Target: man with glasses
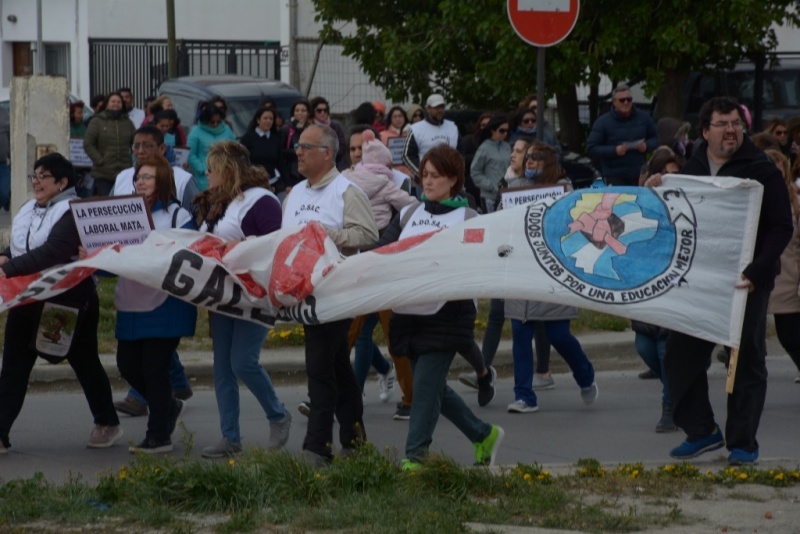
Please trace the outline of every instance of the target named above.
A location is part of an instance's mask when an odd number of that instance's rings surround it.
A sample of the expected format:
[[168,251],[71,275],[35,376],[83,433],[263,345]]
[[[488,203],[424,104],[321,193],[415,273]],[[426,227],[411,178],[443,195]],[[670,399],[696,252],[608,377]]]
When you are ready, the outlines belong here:
[[646,153],[655,150],[658,146],[658,138],[655,124],[649,115],[638,110],[633,106],[633,98],[628,85],[620,84],[612,92],[612,109],[595,121],[587,140],[587,151],[589,156],[599,162],[603,178],[608,185],[638,185],[639,174],[646,161]]
[[339,147],[335,155],[336,169],[343,170],[347,167],[345,157],[347,150],[347,146],[344,131],[340,124],[330,118],[331,111],[329,102],[324,98],[319,96],[310,100],[311,116],[311,123],[330,127],[336,133]]
[[[681,173],[702,176],[729,176],[754,179],[764,187],[753,261],[745,267],[735,287],[748,290],[733,392],[727,397],[727,421],[724,435],[716,423],[709,399],[707,373],[715,344],[677,332],[671,333],[666,346],[665,367],[674,410],[674,421],[687,435],[686,440],[669,453],[675,459],[689,459],[727,445],[729,451],[728,462],[733,465],[755,463],[760,455],[756,435],[766,396],[767,374],[764,351],[767,307],[774,280],[780,269],[780,256],[794,232],[789,197],[781,173],[768,157],[745,136],[742,112],[735,101],[726,97],[716,97],[705,103],[698,114],[703,140],[696,145]],[[653,175],[644,185],[657,187],[661,184],[661,175]]]
[[[134,194],[136,189],[133,179],[136,165],[157,154],[163,156],[167,149],[162,132],[154,126],[144,126],[135,131],[133,143],[131,147],[135,162],[134,166],[121,171],[116,177],[112,193],[114,196]],[[177,166],[172,166],[178,200],[185,209],[193,213],[192,200],[200,192],[192,174]]]
[[433,94],[428,97],[426,104],[426,116],[425,120],[411,124],[403,150],[403,160],[406,166],[413,171],[415,176],[419,176],[419,165],[426,152],[437,145],[444,143],[456,149],[458,145],[459,132],[457,126],[451,121],[445,119],[446,103],[444,97],[439,94]]
[[[336,132],[325,125],[311,125],[304,130],[295,146],[298,160],[298,170],[306,179],[296,185],[287,196],[283,208],[282,227],[304,226],[313,221],[320,223],[341,252],[351,252],[374,244],[379,236],[369,200],[364,192],[338,171],[335,165],[335,159],[339,146]],[[305,324],[305,359],[310,408],[307,430],[303,445],[302,459],[312,466],[321,467],[332,460],[333,426],[335,416],[339,423],[342,454],[347,455],[362,443],[366,436],[364,429],[362,395],[349,358],[348,332],[351,318],[323,324]]]

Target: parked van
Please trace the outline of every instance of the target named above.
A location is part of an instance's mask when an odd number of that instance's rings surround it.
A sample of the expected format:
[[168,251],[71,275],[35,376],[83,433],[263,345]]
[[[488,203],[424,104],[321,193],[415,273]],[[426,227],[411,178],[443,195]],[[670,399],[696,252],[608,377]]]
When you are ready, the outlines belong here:
[[304,98],[302,94],[287,84],[281,82],[234,75],[221,75],[217,76],[200,76],[175,78],[162,83],[157,94],[169,96],[187,134],[196,121],[198,105],[218,95],[226,100],[228,107],[228,114],[226,118],[230,123],[237,138],[243,136],[248,124],[257,110],[266,100],[271,99],[276,105],[279,115],[288,120],[291,107],[297,100]]

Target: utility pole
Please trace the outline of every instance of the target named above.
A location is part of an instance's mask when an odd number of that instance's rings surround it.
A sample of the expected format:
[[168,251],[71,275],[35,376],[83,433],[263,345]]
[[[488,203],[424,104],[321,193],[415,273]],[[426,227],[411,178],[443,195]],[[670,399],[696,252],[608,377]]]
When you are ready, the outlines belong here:
[[45,56],[42,33],[42,0],[37,0],[36,6],[37,22],[37,34],[36,57],[36,74],[40,75],[44,75],[46,70],[45,67]]
[[167,35],[168,63],[168,78],[172,79],[178,77],[177,53],[175,25],[175,7],[174,0],[166,0]]

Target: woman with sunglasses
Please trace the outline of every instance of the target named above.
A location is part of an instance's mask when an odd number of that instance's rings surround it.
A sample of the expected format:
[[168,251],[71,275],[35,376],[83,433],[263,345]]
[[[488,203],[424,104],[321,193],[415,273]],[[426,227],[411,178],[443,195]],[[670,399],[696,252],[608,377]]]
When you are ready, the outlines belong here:
[[345,158],[348,148],[344,132],[341,126],[338,122],[331,120],[330,115],[331,112],[329,102],[324,98],[319,96],[312,99],[310,103],[312,115],[311,122],[315,124],[328,126],[335,131],[339,141],[339,148],[336,157],[336,166],[340,171],[347,168],[347,164]]
[[413,124],[424,120],[424,111],[422,107],[417,104],[413,103],[406,106],[406,114],[409,118],[409,123]]
[[470,174],[474,183],[480,190],[485,213],[495,212],[495,201],[501,181],[505,175],[511,156],[511,148],[506,140],[509,129],[509,124],[507,118],[500,116],[493,116],[485,128],[479,132],[479,138],[481,142],[475,155],[470,168]]
[[[526,107],[518,111],[511,120],[510,125],[509,142],[513,143],[520,137],[537,138],[537,128],[539,124],[536,110],[531,108]],[[543,135],[544,142],[560,151],[555,130],[546,121],[542,121]]]
[[775,137],[778,141],[780,145],[780,149],[783,154],[788,157],[791,153],[789,139],[789,134],[786,121],[779,117],[773,117],[767,124],[763,131]]

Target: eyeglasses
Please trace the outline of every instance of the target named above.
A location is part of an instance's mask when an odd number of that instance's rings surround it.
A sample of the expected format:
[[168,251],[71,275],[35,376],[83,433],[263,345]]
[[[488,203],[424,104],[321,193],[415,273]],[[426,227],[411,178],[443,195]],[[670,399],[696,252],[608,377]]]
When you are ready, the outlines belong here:
[[735,120],[731,121],[721,121],[714,123],[710,123],[711,127],[722,129],[727,129],[730,127],[736,130],[743,128],[743,122],[740,120]]
[[616,100],[620,103],[632,103],[633,99],[632,97],[622,97],[624,98],[619,98]]
[[315,108],[314,112],[320,114],[324,113],[327,114],[329,113],[329,109],[327,108]]
[[783,136],[788,134],[787,130],[776,130],[773,132],[775,136]]
[[506,134],[508,132],[508,128],[498,128],[498,133],[502,134]]
[[149,181],[154,180],[156,179],[156,175],[148,174],[142,174],[140,173],[134,177],[134,182],[145,180]]
[[294,150],[296,151],[301,149],[305,151],[312,150],[310,149],[316,148],[322,150],[326,150],[331,147],[323,145],[304,143],[294,143]]
[[531,117],[522,119],[522,123],[525,124],[532,124],[536,123],[536,118],[529,118]]
[[29,176],[28,174],[28,179],[32,182],[37,181],[41,181],[47,178],[55,178],[54,175],[50,174],[30,174]]
[[158,145],[154,143],[134,143],[131,147],[134,151],[138,150],[142,148],[149,150],[154,149],[158,147]]
[[525,158],[527,160],[543,161],[545,158],[543,154],[539,153],[535,153],[531,154],[527,154]]

